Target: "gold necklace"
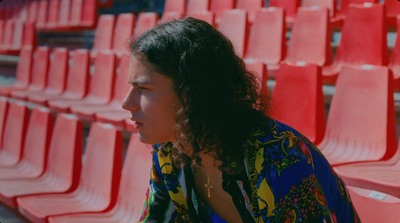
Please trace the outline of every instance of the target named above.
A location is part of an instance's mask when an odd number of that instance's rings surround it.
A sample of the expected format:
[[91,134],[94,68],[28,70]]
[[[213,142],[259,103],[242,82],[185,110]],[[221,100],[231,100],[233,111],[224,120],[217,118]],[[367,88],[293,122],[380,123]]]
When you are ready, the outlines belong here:
[[211,196],[211,189],[214,187],[210,184],[210,180],[208,174],[207,176],[207,184],[205,184],[203,185],[207,188],[208,194],[208,198],[212,197]]

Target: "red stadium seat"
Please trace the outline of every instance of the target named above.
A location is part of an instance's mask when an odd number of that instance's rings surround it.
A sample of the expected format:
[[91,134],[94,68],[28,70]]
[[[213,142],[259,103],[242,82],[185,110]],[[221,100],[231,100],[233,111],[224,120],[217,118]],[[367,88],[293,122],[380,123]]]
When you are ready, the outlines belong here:
[[301,6],[306,7],[316,7],[314,6],[320,7],[324,7],[328,8],[329,12],[329,17],[330,23],[332,28],[338,28],[342,26],[342,24],[341,17],[337,15],[337,0],[302,0],[301,5]]
[[257,11],[264,7],[265,5],[265,0],[237,0],[236,8],[238,9],[242,9],[246,11],[248,15],[248,20],[250,24],[253,24],[254,21],[256,16]]
[[79,176],[81,169],[81,161],[83,141],[83,127],[81,122],[74,116],[65,114],[58,114],[54,125],[54,129],[51,138],[49,150],[46,159],[45,171],[40,177],[29,179],[0,180],[0,200],[10,207],[15,208],[18,206],[16,200],[18,196],[22,196],[35,194],[54,193],[67,193],[73,190],[77,187],[79,180]]
[[[380,66],[385,66],[388,64],[389,52],[387,44],[387,31],[384,8],[384,4],[375,4],[367,3],[363,5],[355,5],[350,6],[347,13],[347,17],[343,25],[341,32],[341,39],[337,49],[335,58],[331,66],[324,67],[323,72],[324,82],[330,84],[334,84],[343,65],[354,66],[361,66],[365,64],[368,64]],[[360,36],[363,36],[362,41],[360,41]]]
[[223,14],[226,10],[231,10],[235,8],[236,6],[236,1],[234,0],[211,0],[210,6],[210,10],[215,16],[215,22],[218,27]]
[[37,21],[38,13],[38,6],[39,2],[37,1],[31,0],[33,1],[29,1],[28,10],[28,21],[35,22]]
[[122,172],[118,198],[116,205],[110,210],[104,213],[87,213],[50,217],[49,219],[49,223],[75,222],[86,223],[96,222],[100,220],[106,222],[136,222],[140,219],[142,208],[146,194],[146,189],[148,186],[151,164],[151,147],[140,142],[137,137],[137,134],[132,134],[129,142]]
[[379,222],[392,223],[397,223],[400,218],[400,199],[389,195],[387,195],[378,191],[374,191],[366,189],[348,186],[347,188],[354,206],[360,218],[363,223],[375,223]]
[[191,17],[204,21],[208,23],[214,27],[215,27],[215,17],[213,13],[209,11],[203,11],[201,12],[193,13],[191,16]]
[[346,163],[376,160],[386,160],[390,158],[395,154],[397,142],[396,136],[393,94],[393,83],[392,74],[387,67],[366,65],[362,68],[350,67],[345,66],[340,73],[332,100],[328,116],[326,132],[323,140],[318,146],[332,166]]
[[286,27],[284,19],[284,10],[281,8],[270,7],[261,9],[257,12],[254,24],[253,24],[249,34],[249,38],[247,50],[245,58],[246,63],[259,62],[266,63],[268,71],[268,77],[275,77],[279,64],[285,56],[286,50]]
[[23,47],[21,50],[19,57],[19,61],[17,65],[15,76],[15,80],[12,84],[8,85],[1,85],[0,88],[0,94],[5,96],[9,96],[9,94],[12,90],[16,90],[18,89],[22,90],[28,88],[29,85],[31,80],[32,59],[33,53],[33,49],[30,47]]
[[91,49],[91,56],[92,58],[96,58],[97,54],[101,51],[106,50],[112,50],[113,36],[115,26],[115,22],[116,18],[115,15],[109,14],[104,14],[99,17],[98,27],[96,28],[96,32],[93,41],[93,45]]
[[28,100],[42,105],[47,106],[46,100],[47,98],[61,95],[64,91],[66,85],[66,81],[68,69],[68,64],[69,52],[67,48],[55,48],[53,51],[52,59],[50,63],[49,71],[48,76],[48,82],[46,87],[43,91],[37,92],[30,92],[27,96]]
[[87,93],[88,89],[88,85],[90,77],[89,70],[89,66],[90,61],[89,56],[89,51],[85,49],[77,49],[73,51],[73,54],[69,68],[66,68],[68,71],[65,90],[61,95],[52,94],[48,94],[40,96],[31,97],[30,99],[34,102],[40,104],[48,106],[48,102],[52,100],[81,100]]
[[373,3],[377,3],[381,1],[379,0],[340,0],[339,3],[338,9],[338,13],[342,20],[345,20],[347,16],[348,11],[351,4],[356,4]]
[[396,17],[400,15],[400,6],[399,1],[395,0],[386,0],[382,3],[385,5],[386,9],[386,16],[388,23],[388,27],[392,28],[396,28],[397,26],[397,21]]
[[115,205],[121,175],[122,161],[122,133],[113,126],[109,124],[92,123],[87,141],[80,180],[77,188],[69,193],[59,194],[50,194],[26,196],[17,198],[19,212],[32,222],[47,222],[48,217],[55,215],[88,212],[105,212]]
[[48,12],[47,21],[44,27],[43,26],[43,30],[53,31],[57,31],[57,28],[59,20],[59,16],[61,11],[60,6],[61,0],[49,0],[48,7]]
[[291,27],[294,21],[297,11],[297,10],[301,5],[301,0],[269,0],[269,7],[279,7],[284,9],[285,11],[285,18],[286,24],[288,28],[292,28]]
[[292,62],[304,61],[308,63],[313,63],[321,66],[331,65],[333,58],[333,52],[331,46],[331,29],[329,23],[329,13],[327,8],[313,7],[300,7],[297,12],[294,23],[292,27],[291,36],[288,46],[285,61]]
[[[392,49],[391,54],[389,60],[388,67],[392,70],[395,82],[395,89],[400,89],[400,30],[398,27],[397,31],[395,43]],[[397,26],[400,27],[400,17],[397,17]]]
[[237,55],[243,58],[246,51],[246,45],[248,41],[249,29],[249,25],[246,11],[239,9],[234,9],[232,10],[228,10],[224,12],[220,22],[218,26],[218,30],[224,34],[224,35],[230,39],[235,49]]
[[97,0],[71,0],[70,21],[68,30],[74,31],[73,30],[91,29],[95,29],[97,24],[98,15],[97,14]]
[[127,45],[129,38],[131,38],[133,34],[135,26],[136,18],[134,14],[132,13],[120,13],[117,18],[115,28],[113,33],[112,42],[112,48],[114,52],[117,56],[119,58],[124,54],[130,53],[127,50]]
[[20,161],[22,156],[23,146],[25,142],[25,138],[29,117],[29,110],[27,106],[22,102],[15,101],[10,103],[7,113],[7,115],[4,126],[2,138],[2,146],[0,150],[0,167],[10,166],[14,166]]
[[60,0],[60,6],[57,25],[56,29],[60,31],[67,30],[70,28],[70,17],[71,9],[72,5],[71,0]]
[[[307,137],[312,143],[318,144],[323,138],[325,130],[325,109],[324,98],[322,88],[322,76],[321,69],[318,65],[304,62],[292,63],[285,62],[281,64],[276,77],[276,83],[273,89],[272,96],[272,112],[271,117],[291,126],[299,131]],[[295,111],[296,115],[292,115]]]
[[130,113],[122,109],[122,104],[124,99],[129,92],[130,86],[127,82],[129,78],[129,65],[130,59],[128,55],[124,55],[120,61],[114,88],[114,92],[112,101],[108,104],[104,106],[96,106],[89,108],[85,105],[75,109],[82,113],[88,113],[93,116],[96,121],[110,123],[116,126],[121,128],[125,128],[124,120],[130,117]]
[[55,99],[48,102],[50,108],[56,111],[61,112],[70,112],[72,106],[85,105],[103,105],[107,104],[110,100],[112,96],[113,89],[115,77],[116,57],[112,51],[108,50],[109,51],[103,51],[99,53],[95,62],[93,75],[90,78],[90,82],[89,91],[87,95],[82,99]]
[[32,78],[31,83],[27,89],[25,90],[20,90],[12,91],[10,94],[11,97],[16,98],[22,100],[26,100],[28,95],[29,95],[34,92],[39,92],[44,90],[47,85],[48,72],[49,68],[49,59],[50,51],[49,47],[44,46],[40,46],[42,47],[38,47],[35,51],[35,54],[33,59],[32,72]]
[[[118,68],[118,72],[116,72],[115,82],[113,89],[113,96],[110,102],[104,105],[97,105],[83,104],[71,107],[71,112],[75,114],[81,118],[90,121],[95,121],[95,114],[104,111],[114,111],[118,112],[123,110],[121,106],[125,97],[128,93],[131,86],[127,83],[129,79],[129,69],[130,55],[123,55],[120,61]],[[119,116],[115,116],[115,118]]]
[[21,21],[15,20],[8,20],[5,22],[4,31],[3,42],[0,46],[0,54],[14,55],[18,55],[23,44],[24,40],[24,23]]
[[202,13],[206,11],[209,11],[210,7],[210,4],[211,0],[189,0],[187,4],[186,13],[186,17],[193,17],[194,15]]
[[41,30],[45,28],[47,23],[48,16],[48,12],[49,0],[38,0],[38,9],[36,23],[36,28],[39,30]]
[[15,166],[0,167],[0,180],[5,180],[27,178],[36,178],[40,176],[43,172],[45,168],[45,160],[47,155],[53,124],[53,116],[51,112],[47,108],[41,107],[37,107],[32,110],[28,125],[23,147],[21,160]]
[[186,10],[186,0],[165,0],[165,3],[163,13],[161,19],[162,20],[164,20],[164,16],[168,16],[168,14],[173,13],[177,13],[181,17],[185,16]]
[[139,14],[135,25],[133,37],[133,40],[137,39],[137,38],[147,31],[155,27],[159,18],[157,13],[153,12],[141,12]]
[[262,96],[268,96],[268,85],[267,87],[268,76],[266,66],[264,63],[260,62],[254,62],[252,63],[246,63],[246,69],[251,72],[256,76],[258,83],[258,88]]

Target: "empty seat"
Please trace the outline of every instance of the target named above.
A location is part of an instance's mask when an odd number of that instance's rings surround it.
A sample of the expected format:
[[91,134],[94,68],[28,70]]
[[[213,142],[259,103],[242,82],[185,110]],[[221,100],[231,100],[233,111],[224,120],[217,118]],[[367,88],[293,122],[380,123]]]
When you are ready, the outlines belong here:
[[236,6],[236,1],[234,0],[211,0],[210,6],[210,10],[215,16],[215,22],[217,26],[219,24],[223,14],[226,10],[231,10],[235,8]]
[[41,94],[41,96],[36,95],[36,96],[30,98],[33,102],[47,106],[50,100],[79,100],[83,98],[87,94],[90,76],[89,70],[90,62],[89,55],[89,51],[85,49],[75,49],[69,63],[69,68],[66,68],[68,71],[65,89],[61,95],[53,94]]
[[[391,53],[389,60],[388,67],[392,70],[395,82],[395,89],[400,89],[400,28],[397,29],[397,30],[395,42],[393,47]],[[397,17],[397,26],[400,27],[400,17]]]
[[46,158],[46,164],[44,172],[40,177],[28,179],[0,180],[0,200],[8,206],[13,208],[17,207],[16,197],[20,196],[48,193],[65,193],[75,189],[77,187],[79,180],[79,175],[81,168],[81,163],[83,140],[83,128],[82,124],[75,116],[64,114],[58,114],[55,121],[53,132],[51,138],[48,154]]
[[57,31],[57,28],[59,20],[59,15],[61,11],[60,6],[61,0],[49,0],[48,7],[47,21],[43,28],[43,30],[53,31]]
[[104,213],[87,213],[50,217],[49,220],[50,223],[73,222],[87,223],[96,222],[100,219],[102,221],[123,223],[136,222],[140,219],[143,205],[146,194],[146,189],[148,188],[152,156],[151,158],[151,147],[142,143],[138,140],[137,134],[131,134],[124,163],[119,190],[118,199],[115,206],[110,210]]
[[86,117],[89,116],[90,120],[95,119],[96,121],[110,123],[116,126],[121,128],[125,128],[124,120],[130,117],[130,113],[127,111],[122,109],[122,104],[124,99],[128,93],[131,86],[126,82],[129,78],[129,65],[130,59],[128,55],[124,55],[120,60],[115,83],[113,97],[112,101],[108,104],[104,106],[94,106],[90,107],[85,105],[78,107],[74,107],[71,111]]
[[299,8],[301,4],[301,0],[269,0],[269,7],[279,7],[284,9],[285,11],[285,18],[286,24],[288,28],[291,28],[292,25],[297,12],[298,6]]
[[400,16],[400,6],[399,1],[395,0],[386,0],[382,3],[385,5],[386,9],[386,16],[388,23],[388,27],[392,28],[396,28],[397,26],[397,20],[396,18],[399,14]]
[[109,14],[104,14],[99,17],[98,26],[96,29],[95,35],[93,41],[93,45],[91,49],[91,57],[95,59],[99,51],[108,50],[112,50],[113,36],[115,24],[115,19],[116,19],[115,15]]
[[91,126],[85,150],[79,184],[77,188],[69,193],[59,194],[50,194],[26,196],[17,198],[18,208],[21,214],[33,222],[47,222],[48,217],[55,215],[88,212],[105,212],[114,205],[117,199],[122,165],[122,133],[113,126],[109,124],[102,124],[94,122]]
[[160,23],[165,22],[171,20],[171,18],[181,18],[185,16],[186,10],[186,0],[165,0],[164,8],[160,21]]
[[248,40],[249,30],[249,25],[246,11],[239,9],[234,9],[232,10],[228,10],[224,12],[220,22],[218,26],[218,30],[224,34],[228,38],[229,38],[233,45],[238,56],[243,58],[246,51],[246,45]]
[[338,10],[337,14],[338,13],[342,20],[345,20],[347,16],[348,11],[351,4],[356,4],[373,3],[377,3],[381,1],[377,0],[341,0],[337,3],[339,3]]
[[400,218],[400,199],[380,192],[361,188],[353,187],[349,186],[347,188],[354,206],[360,218],[363,223],[374,223],[378,222],[393,223],[397,223]]
[[258,62],[262,62],[267,65],[268,73],[268,77],[275,77],[279,64],[285,56],[286,52],[286,29],[284,11],[282,8],[269,7],[258,10],[255,20],[249,33],[249,39],[245,59],[246,63]]
[[19,59],[16,70],[15,75],[15,80],[12,84],[8,85],[1,85],[0,88],[0,94],[5,96],[9,96],[9,94],[12,90],[16,90],[18,89],[22,90],[28,88],[29,85],[31,80],[32,61],[33,53],[33,49],[30,47],[23,47],[20,52]]
[[116,56],[111,50],[99,52],[95,62],[93,75],[91,75],[90,80],[89,93],[83,98],[75,98],[67,99],[63,98],[50,100],[48,103],[49,107],[54,110],[60,112],[70,112],[71,106],[86,105],[103,105],[107,104],[110,100],[112,96],[113,89],[115,78]]
[[68,70],[68,64],[69,52],[67,48],[55,48],[52,55],[52,59],[50,63],[48,77],[48,82],[46,87],[43,91],[35,92],[30,91],[27,97],[28,100],[42,105],[46,106],[46,99],[54,96],[58,96],[62,94],[64,90],[66,85],[66,81]]
[[37,0],[38,2],[38,6],[37,11],[38,9],[36,23],[36,28],[39,30],[43,29],[46,27],[48,16],[48,12],[49,0]]
[[132,13],[120,13],[117,18],[115,28],[113,33],[112,42],[112,49],[117,56],[120,57],[124,54],[128,54],[127,47],[128,39],[132,37],[135,26],[136,18],[134,14]]
[[386,160],[390,158],[395,154],[397,142],[396,136],[393,94],[393,81],[391,72],[385,67],[366,65],[361,68],[344,66],[340,74],[332,100],[328,116],[325,136],[323,140],[318,146],[327,158],[331,165],[337,165],[347,163],[374,160]]
[[97,15],[97,0],[71,0],[71,2],[70,21],[68,30],[72,31],[75,30],[90,29],[94,29],[96,28],[98,16]]
[[3,43],[0,47],[0,54],[14,55],[18,55],[23,43],[24,35],[24,24],[22,21],[12,20],[7,20],[5,23],[3,38]]
[[139,13],[139,14],[135,25],[133,37],[133,41],[147,31],[153,28],[157,25],[158,18],[159,18],[157,13],[153,12],[143,12]]
[[263,0],[237,0],[236,7],[238,9],[242,9],[246,11],[248,15],[248,20],[250,24],[253,24],[254,20],[255,20],[256,14],[258,10],[264,7],[265,1]]
[[48,72],[49,66],[49,59],[50,51],[49,47],[43,46],[41,46],[36,48],[34,58],[33,57],[32,73],[31,77],[32,77],[31,83],[27,89],[23,90],[12,91],[10,94],[11,97],[16,98],[22,100],[26,100],[28,95],[34,92],[39,92],[44,90],[47,85]]
[[251,63],[246,63],[246,69],[250,72],[254,74],[258,82],[258,90],[259,90],[261,95],[266,96],[268,96],[268,85],[267,87],[268,76],[266,66],[264,63],[260,62],[253,62]]
[[9,166],[14,166],[20,161],[22,156],[23,146],[25,142],[25,138],[29,117],[29,110],[27,106],[22,102],[15,101],[11,102],[8,109],[3,131],[2,140],[2,146],[0,150],[0,167]]
[[71,3],[72,5],[71,0],[60,0],[60,7],[56,29],[60,31],[67,30],[70,28],[70,21]]
[[115,111],[117,112],[123,110],[121,106],[125,97],[129,93],[130,86],[127,82],[129,78],[129,68],[130,56],[125,54],[120,60],[118,68],[116,74],[115,81],[113,89],[113,96],[110,102],[104,105],[96,105],[84,104],[73,106],[71,108],[71,112],[75,114],[84,120],[93,121],[95,120],[95,114],[104,111]]
[[28,125],[23,147],[21,160],[15,166],[0,167],[0,180],[5,180],[25,178],[36,178],[40,176],[43,172],[45,168],[45,159],[47,155],[53,124],[53,116],[49,109],[42,107],[37,107],[32,110]]
[[332,63],[333,53],[331,46],[331,29],[329,23],[329,13],[327,8],[313,7],[300,7],[297,12],[295,20],[292,28],[290,40],[288,44],[286,56],[284,60],[290,62],[295,62],[304,61],[308,63],[313,63],[322,66],[330,65]]
[[[384,4],[377,4],[365,3],[367,4],[361,5],[352,4],[348,10],[346,19],[341,30],[341,39],[337,49],[335,58],[331,66],[324,67],[323,70],[324,82],[330,84],[334,84],[343,65],[354,66],[361,66],[365,64],[368,64],[380,66],[385,66],[388,64],[389,52],[387,44],[387,31],[384,8]],[[360,36],[363,36],[362,41],[360,41]]]
[[276,83],[273,89],[272,96],[272,112],[271,117],[296,129],[306,136],[312,142],[316,144],[322,140],[325,130],[325,109],[324,98],[322,88],[322,76],[320,67],[317,65],[303,62],[295,63],[286,63],[281,64],[276,77]]
[[212,0],[189,0],[187,4],[186,13],[186,17],[191,17],[197,14],[204,13],[202,12],[209,11],[210,7],[210,1]]

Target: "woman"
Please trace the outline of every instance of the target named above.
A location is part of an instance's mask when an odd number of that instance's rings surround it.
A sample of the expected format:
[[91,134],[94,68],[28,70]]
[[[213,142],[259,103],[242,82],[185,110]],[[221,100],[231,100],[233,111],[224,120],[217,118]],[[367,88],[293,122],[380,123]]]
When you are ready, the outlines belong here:
[[259,94],[258,84],[253,74],[246,71],[244,61],[236,55],[229,40],[207,23],[191,18],[187,18],[162,24],[149,31],[130,44],[132,54],[130,76],[129,82],[132,86],[123,104],[123,108],[131,112],[140,139],[143,143],[154,144],[153,165],[150,184],[140,222],[360,222],[345,187],[340,178],[334,174],[329,164],[320,152],[313,144],[297,131],[268,117],[268,109],[265,98]]

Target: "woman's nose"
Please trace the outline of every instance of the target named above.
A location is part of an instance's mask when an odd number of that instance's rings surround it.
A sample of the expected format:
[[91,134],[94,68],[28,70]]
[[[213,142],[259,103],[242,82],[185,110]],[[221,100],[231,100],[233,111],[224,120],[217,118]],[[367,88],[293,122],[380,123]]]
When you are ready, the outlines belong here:
[[139,107],[138,98],[137,100],[137,95],[135,93],[133,88],[132,87],[126,96],[122,104],[122,108],[129,111],[137,111]]

